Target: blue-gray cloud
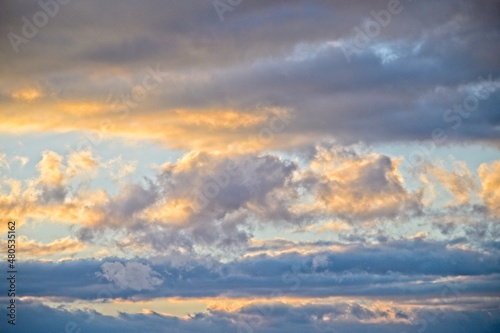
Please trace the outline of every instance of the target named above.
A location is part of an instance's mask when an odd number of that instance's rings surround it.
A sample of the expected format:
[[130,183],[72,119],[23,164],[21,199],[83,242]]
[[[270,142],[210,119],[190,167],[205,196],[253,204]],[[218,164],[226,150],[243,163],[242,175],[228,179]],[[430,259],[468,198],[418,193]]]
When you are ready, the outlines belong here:
[[[307,297],[352,296],[380,297],[393,296],[415,298],[438,297],[444,293],[454,297],[457,292],[461,295],[480,295],[487,292],[497,296],[499,284],[500,268],[498,252],[491,253],[453,248],[446,242],[434,242],[419,239],[402,241],[390,241],[377,245],[349,245],[344,252],[323,251],[307,255],[292,253],[273,257],[262,255],[225,263],[213,261],[203,264],[194,259],[179,266],[167,258],[149,263],[145,258],[139,261],[111,258],[104,260],[80,260],[55,263],[27,262],[23,264],[23,283],[18,287],[24,296],[45,296],[73,299],[128,298],[150,299],[158,297],[204,297],[227,296],[264,297],[274,294]],[[130,275],[133,270],[136,282]]]
[[[97,2],[73,2],[60,8],[60,12],[14,57],[7,38],[3,40],[2,61],[5,65],[5,82],[0,88],[7,96],[11,83],[34,82],[47,84],[60,92],[59,98],[71,100],[83,96],[101,99],[110,91],[122,91],[127,82],[139,82],[144,76],[144,67],[161,63],[162,71],[171,75],[136,111],[168,118],[175,109],[230,108],[249,113],[258,105],[276,105],[296,110],[297,120],[286,131],[291,135],[309,134],[312,141],[329,135],[341,142],[387,142],[431,139],[434,128],[442,128],[447,134],[447,141],[498,143],[500,118],[498,113],[500,64],[498,60],[500,34],[497,17],[499,1],[475,1],[412,2],[401,1],[402,11],[368,43],[346,59],[345,50],[356,38],[356,27],[363,29],[364,21],[373,19],[371,11],[387,10],[387,1],[354,2],[316,2],[312,4],[303,1],[243,3],[226,15],[227,19],[221,23],[211,2],[187,1],[180,3],[154,1],[148,4],[114,1],[113,11]],[[41,9],[28,1],[18,4],[8,3],[1,31],[21,33],[23,15],[29,17]],[[124,75],[111,75],[97,83],[91,73],[102,72],[107,66],[114,67]],[[65,40],[65,47],[53,52],[60,40]],[[182,146],[189,142],[164,142],[172,146]],[[483,91],[479,92],[472,87],[483,83]],[[463,110],[472,104],[474,111]]]
[[[147,314],[121,314],[117,317],[105,316],[92,311],[70,311],[63,308],[51,308],[41,304],[23,301],[19,306],[19,310],[23,315],[17,322],[15,327],[8,327],[8,332],[30,332],[35,329],[41,332],[93,332],[97,333],[128,332],[174,333],[205,332],[211,333],[230,332],[257,332],[276,333],[289,332],[300,333],[305,331],[330,333],[339,332],[392,332],[396,333],[425,331],[431,333],[439,333],[445,331],[452,331],[458,333],[496,333],[500,327],[498,308],[491,307],[487,312],[476,309],[463,310],[445,309],[426,309],[432,313],[420,312],[413,318],[403,310],[394,309],[373,310],[363,305],[357,304],[338,303],[333,305],[308,305],[293,307],[278,303],[264,306],[256,305],[246,307],[236,312],[215,311],[196,314],[187,319],[153,313]],[[384,320],[391,316],[396,317],[401,321],[388,322]],[[382,320],[378,322],[366,322],[377,319]]]

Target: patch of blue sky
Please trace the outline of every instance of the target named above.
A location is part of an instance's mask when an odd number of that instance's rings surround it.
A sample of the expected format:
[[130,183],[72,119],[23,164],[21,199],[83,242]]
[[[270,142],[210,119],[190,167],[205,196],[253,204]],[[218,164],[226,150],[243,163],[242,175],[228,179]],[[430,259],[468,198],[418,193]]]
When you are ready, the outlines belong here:
[[[135,169],[126,180],[140,181],[144,177],[153,178],[158,171],[154,166],[158,166],[166,162],[173,162],[182,155],[183,151],[169,149],[157,143],[146,141],[129,142],[115,138],[107,138],[97,141],[88,139],[91,135],[80,132],[56,133],[52,132],[20,135],[0,134],[0,152],[4,152],[9,159],[15,156],[24,156],[29,158],[29,162],[22,170],[14,166],[8,171],[8,175],[20,180],[31,179],[38,177],[38,172],[35,166],[41,161],[43,151],[53,151],[63,156],[79,150],[90,150],[95,158],[98,158],[101,165],[118,158],[120,163],[116,163],[118,168],[127,162],[135,164]],[[110,178],[108,172],[101,171],[92,183],[92,188],[102,188],[108,191],[117,191],[114,180]]]

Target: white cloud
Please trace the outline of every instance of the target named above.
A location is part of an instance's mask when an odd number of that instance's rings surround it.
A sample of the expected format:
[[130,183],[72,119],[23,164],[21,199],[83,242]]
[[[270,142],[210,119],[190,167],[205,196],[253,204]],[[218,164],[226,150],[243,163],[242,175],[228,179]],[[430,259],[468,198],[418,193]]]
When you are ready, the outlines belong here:
[[119,262],[106,262],[101,267],[102,273],[96,273],[100,276],[103,276],[109,281],[115,284],[118,288],[125,289],[132,289],[137,291],[146,290],[152,290],[163,283],[163,279],[161,278],[160,274],[154,271],[147,265],[141,263],[131,262],[124,263],[125,265]]

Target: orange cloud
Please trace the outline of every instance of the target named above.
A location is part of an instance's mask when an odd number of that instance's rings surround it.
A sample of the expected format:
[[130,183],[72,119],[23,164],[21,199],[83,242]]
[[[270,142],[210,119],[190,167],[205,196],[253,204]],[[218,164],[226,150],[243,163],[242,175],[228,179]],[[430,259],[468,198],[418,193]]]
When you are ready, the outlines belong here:
[[240,112],[229,110],[224,111],[222,110],[208,110],[198,111],[180,110],[175,112],[178,117],[177,121],[184,126],[207,127],[214,130],[217,129],[228,129],[235,130],[239,128],[246,128],[255,126],[263,123],[267,119],[267,115],[263,112],[255,114],[245,114]]
[[482,190],[481,195],[490,212],[496,216],[500,216],[500,161],[498,160],[489,164],[485,163],[481,164],[478,169],[479,175],[481,182]]
[[81,174],[93,174],[97,169],[99,165],[98,161],[92,156],[91,152],[87,151],[78,151],[69,155],[67,161],[67,168],[66,173],[68,177],[72,178],[77,176]]
[[44,184],[57,186],[62,184],[64,180],[63,166],[62,162],[64,157],[54,152],[50,151],[44,151],[42,154],[42,159],[36,166],[40,174],[39,181]]
[[460,204],[465,204],[469,202],[472,194],[477,189],[477,185],[473,175],[468,168],[465,162],[459,161],[454,161],[454,169],[449,171],[443,167],[430,163],[423,164],[420,176],[421,181],[428,186],[431,196],[430,201],[435,197],[435,183],[437,182],[446,188]]
[[145,209],[141,216],[142,217],[148,220],[165,224],[178,225],[182,225],[186,221],[187,221],[193,212],[193,208],[194,204],[191,199],[187,198],[180,198],[167,201],[161,201]]
[[[261,107],[250,110],[216,109],[172,109],[140,111],[136,108],[122,108],[110,103],[95,101],[60,101],[45,99],[33,104],[23,104],[17,103],[4,108],[0,113],[0,131],[7,133],[54,132],[84,131],[93,133],[88,137],[94,145],[109,137],[118,137],[128,140],[149,140],[156,141],[175,149],[207,149],[225,152],[245,152],[256,151],[265,147],[276,147],[289,144],[290,138],[284,140],[285,129],[291,121],[290,110],[274,107]],[[292,141],[298,141],[295,136]],[[9,108],[9,112],[4,111]]]
[[29,88],[24,88],[13,91],[11,95],[12,98],[17,101],[27,102],[31,102],[38,99],[43,96],[43,92],[40,89],[32,87],[27,87]]
[[314,199],[310,205],[313,210],[331,213],[346,219],[353,218],[364,220],[380,218],[395,218],[403,215],[410,211],[417,212],[420,208],[421,193],[408,193],[398,169],[399,161],[382,155],[372,154],[360,156],[351,151],[329,150],[320,148],[309,167],[302,176],[306,180],[314,181]]
[[49,243],[40,243],[28,238],[24,236],[19,236],[17,239],[19,246],[19,257],[25,260],[29,258],[35,258],[38,260],[43,259],[40,257],[55,255],[67,255],[71,254],[76,253],[86,248],[86,245],[79,242],[78,240],[68,237],[57,239]]
[[82,151],[69,154],[66,158],[52,151],[43,151],[41,161],[35,165],[40,175],[36,178],[21,181],[9,178],[2,179],[2,186],[0,190],[0,214],[8,218],[17,220],[21,225],[29,218],[36,220],[47,220],[74,223],[91,223],[100,217],[99,212],[93,208],[103,204],[108,200],[107,192],[101,190],[88,190],[84,188],[79,188],[78,192],[68,195],[68,185],[78,177],[92,177],[96,172],[99,166],[98,161],[88,152]]

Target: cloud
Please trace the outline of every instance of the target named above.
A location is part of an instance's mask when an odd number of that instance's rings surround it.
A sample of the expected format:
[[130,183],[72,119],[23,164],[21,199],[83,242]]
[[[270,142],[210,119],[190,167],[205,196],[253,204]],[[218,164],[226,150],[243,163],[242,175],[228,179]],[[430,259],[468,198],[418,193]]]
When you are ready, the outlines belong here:
[[57,239],[49,243],[40,243],[28,238],[24,236],[20,236],[18,240],[21,245],[20,250],[20,256],[25,260],[28,258],[35,258],[39,260],[44,257],[45,257],[57,254],[58,255],[63,255],[74,254],[81,251],[85,249],[86,245],[81,243],[75,239],[68,237]]
[[90,240],[99,236],[99,232],[108,228],[116,230],[126,229],[135,231],[120,244],[139,244],[150,245],[154,251],[172,250],[193,251],[193,246],[224,248],[236,248],[245,244],[249,238],[252,227],[250,217],[265,221],[280,223],[295,223],[304,218],[287,209],[283,203],[291,196],[293,200],[295,189],[288,186],[296,166],[291,162],[272,155],[259,156],[249,155],[229,158],[203,152],[189,152],[174,163],[166,163],[155,181],[149,180],[144,183],[126,186],[121,193],[102,206],[93,208],[101,217],[97,222],[79,231],[80,238]]
[[317,210],[329,213],[340,218],[351,220],[370,220],[380,218],[396,218],[413,214],[421,213],[421,193],[409,193],[406,189],[401,176],[398,171],[399,161],[394,160],[387,156],[374,154],[366,155],[360,155],[354,150],[338,148],[326,149],[319,146],[310,164],[310,168],[305,170],[302,182],[305,187],[314,194],[316,199],[313,204]]
[[[203,253],[210,252],[219,256],[242,254],[257,228],[268,227],[283,230],[291,226],[298,231],[322,233],[329,232],[346,238],[351,232],[349,225],[363,224],[370,229],[389,221],[400,222],[420,216],[432,216],[433,212],[424,209],[422,193],[433,189],[429,181],[424,189],[410,191],[398,169],[399,159],[353,147],[344,147],[324,144],[303,149],[294,156],[282,157],[272,153],[229,155],[199,151],[188,152],[174,162],[164,163],[153,179],[145,178],[140,182],[131,182],[127,179],[121,180],[116,194],[110,194],[103,188],[91,188],[89,184],[101,169],[113,170],[120,166],[121,159],[102,161],[87,151],[73,152],[64,157],[52,151],[44,152],[37,166],[39,177],[22,183],[12,179],[5,182],[11,190],[1,195],[0,202],[6,215],[22,220],[29,218],[75,224],[74,229],[79,240],[101,246],[110,244],[126,251],[149,253]],[[468,198],[476,193],[475,179],[463,164],[450,171],[427,163],[421,172],[436,178],[458,198]],[[470,213],[477,218],[484,218],[484,212],[470,205]],[[486,171],[482,171],[483,184],[488,177]],[[437,205],[436,209],[452,209]],[[331,221],[343,221],[344,225]]]
[[342,218],[354,223],[408,217],[421,214],[421,193],[409,193],[397,168],[399,162],[383,155],[358,153],[354,149],[328,148],[317,147],[313,157],[302,168],[295,162],[272,154],[227,156],[204,152],[188,152],[174,163],[165,163],[155,181],[146,179],[143,183],[125,185],[120,194],[110,198],[105,204],[91,208],[100,218],[89,223],[77,232],[81,240],[97,241],[101,232],[107,230],[128,230],[130,235],[119,241],[120,246],[140,247],[149,251],[161,251],[168,250],[194,252],[204,248],[233,249],[245,247],[254,228],[260,225],[271,225],[281,228],[291,225],[304,227],[315,223],[323,218]]
[[91,151],[77,151],[79,152],[74,152],[68,156],[67,163],[67,168],[66,173],[69,178],[73,178],[83,174],[92,178],[96,176],[91,174],[99,168],[99,163],[92,155]]
[[[453,153],[455,145],[500,146],[500,82],[498,1],[400,1],[401,11],[382,23],[388,0],[246,1],[230,7],[221,21],[213,1],[119,1],[72,1],[64,6],[51,0],[2,3],[0,15],[2,78],[0,82],[0,129],[4,142],[0,156],[0,215],[17,221],[31,233],[46,232],[44,222],[70,224],[68,237],[60,236],[49,243],[19,235],[24,282],[19,284],[19,331],[144,332],[211,332],[398,332],[410,331],[498,332],[499,244],[498,235],[500,167],[489,152],[466,157],[470,166],[487,154],[489,161],[479,166],[477,175],[462,162],[430,160],[411,172],[400,167],[405,159],[370,150],[372,146],[388,151],[426,142]],[[104,159],[118,142],[139,142],[141,147],[159,144],[167,156],[184,154],[137,181],[145,163],[164,163],[154,156],[127,162],[121,156]],[[26,35],[25,21],[40,19],[48,2],[59,10],[15,51],[11,34]],[[184,306],[207,304],[207,311],[184,317],[171,316],[155,308],[154,302]],[[52,140],[54,132],[65,138],[85,137],[84,141],[63,143],[71,147],[97,147],[63,154]],[[123,309],[132,303],[145,311],[104,315],[85,308]],[[94,253],[123,257],[41,262],[61,255],[80,258]],[[34,170],[25,170],[14,177],[14,167],[32,165]],[[42,156],[18,157],[43,147]],[[443,204],[441,193],[447,193],[453,201]],[[15,144],[26,139],[34,145]]]
[[[111,258],[100,260],[72,260],[56,262],[25,262],[23,266],[25,279],[23,295],[27,297],[64,297],[70,299],[96,300],[102,298],[110,299],[149,300],[180,297],[190,299],[213,298],[269,298],[272,294],[295,298],[312,299],[334,297],[367,297],[371,298],[398,297],[413,299],[433,299],[442,297],[447,302],[455,298],[474,297],[489,293],[496,295],[500,270],[498,263],[498,252],[492,248],[488,251],[470,249],[461,242],[439,242],[416,238],[398,241],[391,240],[381,244],[368,245],[358,244],[339,244],[335,247],[313,242],[289,244],[285,242],[272,242],[263,244],[258,251],[270,251],[225,262],[210,260],[199,260],[204,257],[181,256],[182,260],[176,260],[176,255],[158,256],[149,260],[130,260]],[[295,246],[296,251],[284,251]],[[305,253],[300,249],[309,249]]]
[[29,157],[25,156],[17,156],[17,155],[12,158],[13,161],[17,161],[19,163],[21,171],[25,166],[26,166],[29,161]]
[[163,283],[163,281],[158,273],[154,271],[147,265],[134,262],[129,262],[124,265],[119,262],[107,262],[101,265],[102,272],[102,276],[114,284],[119,288],[126,289],[132,289],[137,291],[146,290],[151,290]]
[[15,100],[25,102],[32,102],[42,97],[43,93],[40,89],[32,87],[30,88],[26,88],[14,91],[12,93],[11,97]]
[[[14,57],[8,52],[2,53],[2,62],[6,64],[5,83],[0,84],[1,91],[8,96],[12,85],[23,87],[35,81],[49,91],[59,91],[57,98],[49,94],[38,97],[37,105],[4,98],[3,106],[14,111],[0,114],[1,129],[7,133],[58,131],[93,131],[103,136],[155,141],[172,148],[229,151],[246,146],[247,136],[256,137],[266,124],[266,108],[292,110],[297,117],[264,146],[274,148],[292,148],[327,137],[334,138],[340,143],[408,142],[430,139],[435,128],[443,129],[447,142],[481,142],[495,145],[499,137],[497,129],[500,119],[495,108],[500,98],[498,80],[500,73],[497,59],[498,45],[492,42],[499,34],[496,28],[495,3],[466,1],[457,6],[452,0],[437,4],[427,1],[401,4],[403,10],[347,62],[343,48],[351,47],[358,28],[364,30],[364,22],[373,21],[372,13],[387,9],[387,1],[350,4],[346,2],[305,4],[299,1],[239,6],[221,23],[212,4],[188,1],[175,5],[157,2],[148,7],[114,2],[116,13],[135,12],[126,26],[116,18],[109,18],[101,4],[91,1],[85,4],[68,4],[41,33],[27,44],[25,56]],[[6,31],[22,26],[18,19],[40,10],[37,4],[8,4],[13,15],[4,18],[2,28]],[[61,39],[76,40],[65,51],[49,55],[47,45],[54,45]],[[144,89],[144,83],[156,77],[155,89]],[[90,37],[97,33],[102,37],[98,46]],[[85,13],[92,13],[93,21],[90,27]],[[147,92],[143,95],[133,95],[141,89]],[[27,54],[38,54],[35,62]],[[117,96],[106,103],[107,95]]]
[[[2,181],[2,186],[0,194],[0,212],[22,223],[29,218],[36,220],[50,220],[62,222],[80,223],[86,221],[90,222],[96,218],[90,209],[98,202],[107,201],[107,194],[103,189],[92,190],[89,186],[91,181],[97,174],[100,166],[98,160],[88,151],[74,152],[64,156],[52,151],[43,151],[41,160],[35,165],[39,176],[22,180],[5,177]],[[22,166],[28,159],[14,155],[14,160],[19,159]]]
[[[451,329],[456,333],[477,332],[493,332],[500,326],[497,309],[494,302],[487,301],[488,310],[476,309],[473,302],[466,308],[426,306],[412,307],[399,304],[380,302],[368,303],[360,301],[356,302],[337,301],[327,304],[305,304],[294,306],[277,302],[265,304],[253,304],[233,312],[216,309],[205,313],[197,313],[184,318],[171,316],[148,310],[139,313],[129,314],[121,313],[117,317],[107,316],[91,310],[70,310],[63,307],[54,308],[35,302],[25,302],[19,303],[19,309],[24,315],[25,320],[16,322],[16,328],[27,332],[34,327],[47,331],[58,331],[66,329],[97,332],[133,332],[145,329],[149,332],[164,332],[167,326],[170,332],[204,332],[261,331],[272,333],[313,331],[334,332],[339,330],[354,332],[395,332],[407,331],[417,328],[432,333],[445,331]],[[52,318],[44,321],[43,318]]]
[[498,190],[500,187],[500,161],[495,161],[489,164],[485,163],[480,165],[478,170],[481,181],[482,189],[481,195],[489,211],[495,216],[500,216],[500,194]]
[[0,153],[0,168],[7,169],[7,170],[10,169],[10,164],[5,153],[1,152]]
[[74,178],[79,177],[90,179],[96,176],[99,164],[89,151],[85,151],[73,152],[67,156],[67,162],[64,164],[64,157],[52,151],[44,151],[42,154],[42,159],[36,166],[40,174],[37,184],[41,191],[40,198],[43,203],[63,203],[68,193],[68,187],[70,183]]
[[59,186],[63,185],[64,179],[64,174],[62,170],[63,166],[62,164],[63,158],[62,156],[52,151],[46,151],[42,153],[42,159],[36,166],[40,174],[39,180],[43,185]]
[[117,157],[110,160],[105,163],[103,163],[102,167],[108,170],[112,179],[117,182],[123,181],[127,179],[126,177],[132,174],[136,171],[137,167],[138,161],[124,161],[121,155]]
[[471,196],[477,189],[477,184],[476,179],[468,168],[465,162],[456,161],[452,164],[454,168],[451,171],[442,166],[436,165],[431,163],[427,163],[419,167],[421,170],[420,179],[427,185],[431,192],[431,196],[430,201],[435,199],[434,187],[436,183],[440,184],[446,188],[453,196],[456,201],[460,204],[465,204],[469,203]]

